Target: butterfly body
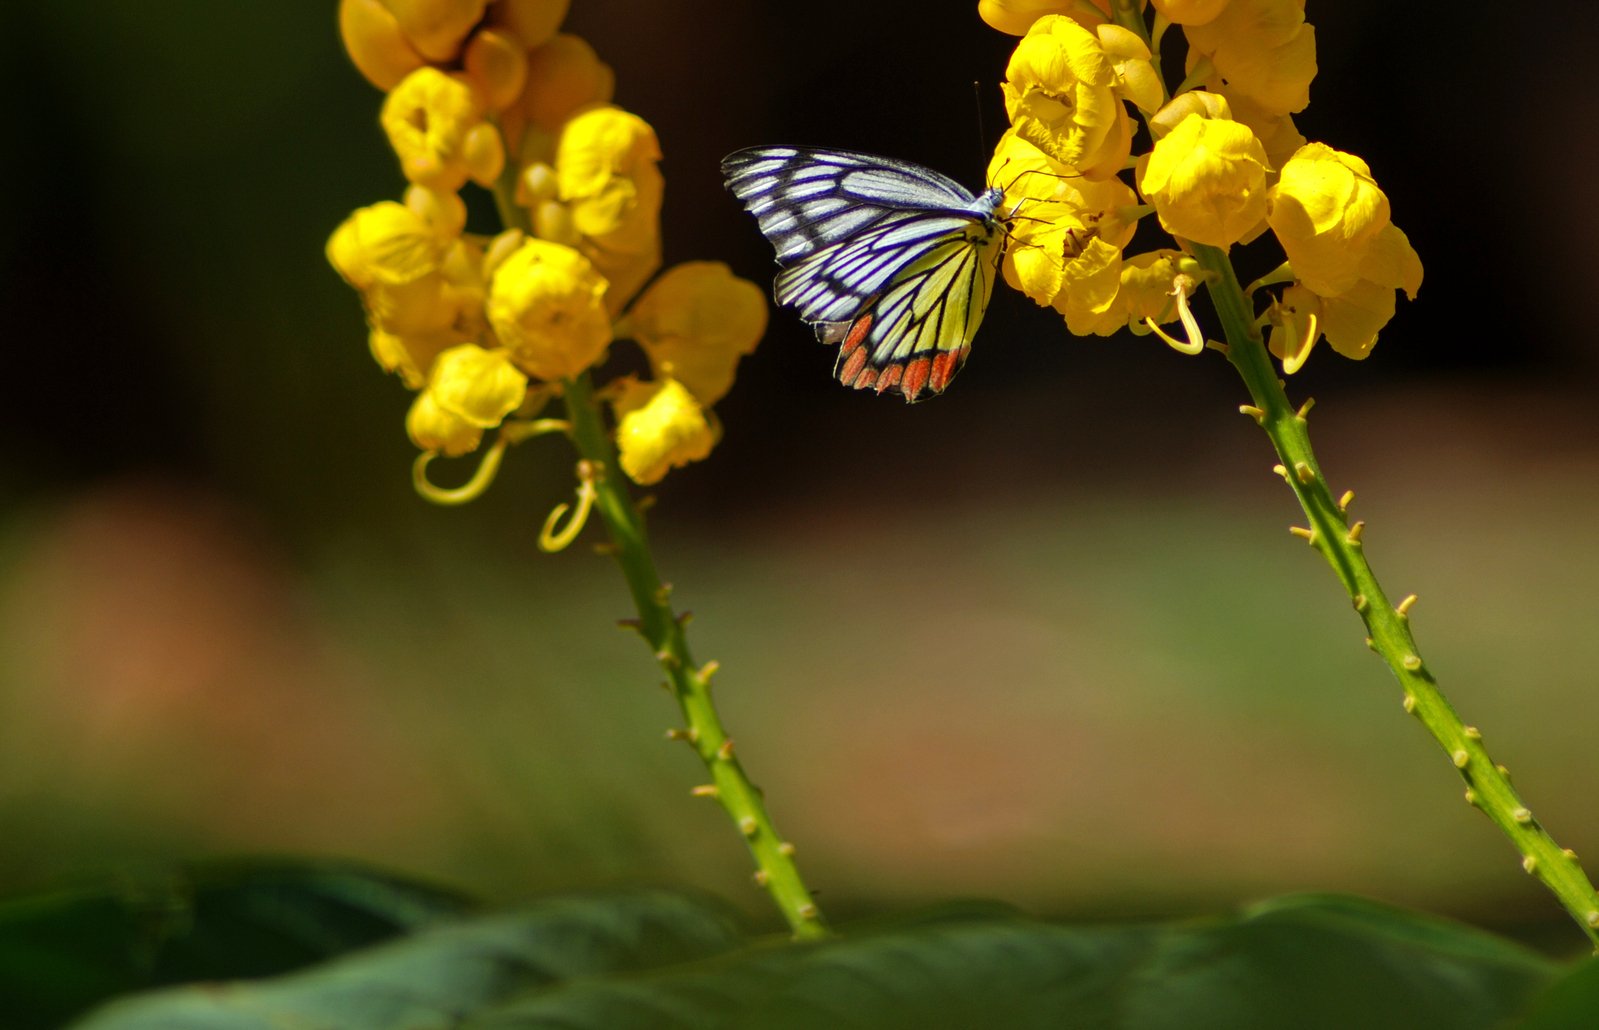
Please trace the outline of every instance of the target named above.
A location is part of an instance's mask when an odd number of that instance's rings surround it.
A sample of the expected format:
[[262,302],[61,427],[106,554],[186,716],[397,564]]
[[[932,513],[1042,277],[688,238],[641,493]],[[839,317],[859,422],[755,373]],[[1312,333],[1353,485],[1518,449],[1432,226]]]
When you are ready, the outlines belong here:
[[942,174],[911,163],[854,152],[800,147],[758,147],[735,152],[721,163],[728,187],[745,205],[775,248],[780,271],[773,286],[776,303],[795,309],[823,342],[840,345],[835,374],[846,386],[898,392],[912,402],[925,391],[941,392],[964,362],[989,300],[1005,238],[1001,190],[993,187],[976,196]]

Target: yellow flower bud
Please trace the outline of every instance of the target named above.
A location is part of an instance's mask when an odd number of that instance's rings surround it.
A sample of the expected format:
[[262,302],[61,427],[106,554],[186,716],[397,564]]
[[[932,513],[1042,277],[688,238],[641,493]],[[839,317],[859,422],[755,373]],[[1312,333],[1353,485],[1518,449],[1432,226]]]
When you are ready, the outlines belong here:
[[469,134],[483,124],[483,106],[474,88],[467,82],[428,66],[412,72],[390,93],[381,110],[380,121],[400,161],[402,173],[409,181],[440,191],[458,190],[472,174],[464,152]]
[[581,109],[597,103],[609,103],[614,92],[614,71],[600,60],[591,45],[578,36],[558,34],[528,55],[527,77],[521,105],[527,119],[549,133],[556,133],[566,120]]
[[660,212],[665,183],[657,166],[661,153],[654,131],[642,118],[608,105],[585,110],[568,121],[561,133],[555,161],[559,198],[569,210],[573,227],[581,238],[579,247],[612,284],[612,313],[625,303],[660,265]]
[[979,16],[991,27],[1003,33],[1016,36],[1025,35],[1034,22],[1041,17],[1052,14],[1078,17],[1079,5],[1075,0],[980,0],[978,7]]
[[630,336],[643,346],[657,379],[673,379],[683,384],[704,407],[712,406],[731,389],[738,358],[753,351],[765,331],[768,309],[765,292],[753,283],[733,276],[727,266],[718,262],[688,262],[675,266],[655,280],[629,311],[618,333]]
[[1229,0],[1151,0],[1151,5],[1171,23],[1185,26],[1205,24],[1213,20],[1227,4]]
[[1095,31],[1103,49],[1112,62],[1118,94],[1131,101],[1143,111],[1152,112],[1159,108],[1165,98],[1164,87],[1159,73],[1152,64],[1152,54],[1145,42],[1135,33],[1119,25],[1102,23]]
[[423,391],[416,396],[407,414],[406,421],[407,434],[419,449],[453,457],[468,453],[477,448],[481,441],[483,429],[440,407],[430,391]]
[[469,343],[449,348],[438,355],[430,372],[427,390],[439,408],[479,428],[493,428],[523,403],[527,389],[527,377],[513,365],[504,351],[484,349],[476,344]]
[[567,13],[570,0],[494,0],[489,9],[490,22],[505,28],[519,39],[524,49],[531,50],[543,46],[553,37]]
[[1137,176],[1140,191],[1155,207],[1162,226],[1171,234],[1201,243],[1224,248],[1246,237],[1260,224],[1266,213],[1266,160],[1263,147],[1247,127],[1236,122],[1190,114],[1159,140],[1139,164]]
[[461,44],[472,27],[482,18],[486,0],[381,0],[395,17],[400,30],[418,52],[431,61],[448,62],[458,57]]
[[1099,39],[1071,18],[1051,14],[1034,22],[1011,56],[1002,89],[1013,130],[1049,156],[1091,178],[1107,178],[1119,171],[1131,150],[1131,124],[1117,92],[1114,60],[1105,52]]
[[1317,71],[1313,27],[1304,21],[1304,0],[1232,0],[1209,22],[1187,24],[1184,31],[1190,43],[1186,69],[1191,72],[1206,58],[1214,69],[1216,83],[1224,82],[1230,96],[1248,97],[1268,113],[1280,115],[1302,111],[1309,103],[1309,86]]
[[1285,165],[1268,195],[1268,221],[1288,257],[1297,279],[1320,296],[1334,296],[1351,287],[1362,276],[1361,267],[1368,245],[1390,221],[1389,201],[1370,175],[1369,167],[1359,158],[1319,143],[1311,143],[1299,149]]
[[513,361],[528,374],[547,381],[576,376],[599,359],[611,339],[610,321],[604,303],[608,284],[583,255],[568,247],[530,238],[498,265],[491,281],[486,308],[487,317],[502,345],[509,349]]
[[404,193],[404,204],[428,225],[440,240],[449,243],[459,237],[464,228],[466,217],[466,206],[457,193],[452,191],[440,192],[412,184]]
[[445,255],[448,240],[412,208],[392,201],[385,201],[355,211],[335,229],[327,244],[326,253],[331,265],[356,289],[366,291],[380,284],[392,286],[413,282],[437,271]]
[[380,0],[341,0],[338,13],[340,34],[346,50],[357,69],[372,84],[385,91],[391,90],[408,74],[425,64],[426,60],[405,37],[392,13]]
[[466,47],[463,58],[464,69],[485,100],[488,109],[496,112],[506,109],[519,98],[525,85],[528,63],[527,52],[520,40],[509,32],[497,29],[484,29],[474,34]]
[[669,379],[656,383],[626,382],[613,404],[617,420],[616,439],[620,464],[627,475],[640,485],[650,485],[659,481],[669,470],[707,457],[720,435],[719,428],[691,393],[677,380]]

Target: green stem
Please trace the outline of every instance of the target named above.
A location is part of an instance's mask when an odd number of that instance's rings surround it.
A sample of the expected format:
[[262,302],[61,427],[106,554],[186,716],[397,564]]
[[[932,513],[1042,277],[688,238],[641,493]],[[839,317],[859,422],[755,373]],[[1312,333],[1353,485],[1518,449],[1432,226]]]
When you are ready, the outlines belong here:
[[1466,782],[1466,801],[1484,812],[1521,853],[1523,868],[1542,882],[1577,921],[1599,952],[1599,897],[1573,852],[1561,849],[1532,814],[1511,785],[1507,770],[1492,761],[1476,728],[1463,724],[1421,659],[1404,612],[1391,605],[1366,560],[1361,540],[1362,522],[1348,524],[1343,506],[1334,499],[1311,448],[1305,414],[1310,404],[1297,411],[1291,406],[1255,326],[1253,312],[1239,285],[1225,251],[1195,243],[1191,251],[1211,276],[1208,289],[1226,334],[1228,358],[1248,386],[1254,407],[1245,411],[1254,416],[1266,432],[1281,460],[1280,470],[1309,518],[1309,530],[1295,530],[1324,556],[1344,586],[1367,629],[1369,646],[1385,660],[1404,690],[1404,707],[1430,732]]
[[[682,623],[670,605],[670,587],[662,582],[650,550],[641,514],[630,496],[587,372],[562,383],[571,438],[595,483],[595,505],[610,534],[612,551],[627,583],[638,614],[636,628],[653,651],[688,725],[671,735],[689,743],[705,765],[713,782],[694,791],[697,795],[714,797],[724,808],[743,837],[757,869],[754,879],[766,889],[798,940],[829,936],[829,931],[794,862],[794,847],[777,833],[760,792],[744,772],[710,694],[715,663],[694,664]],[[503,225],[529,231],[527,212],[514,203],[516,174],[508,169],[493,191]]]
[[595,398],[588,373],[564,382],[567,413],[577,451],[595,469],[596,507],[608,529],[616,559],[631,592],[638,615],[637,630],[654,652],[686,720],[687,730],[673,733],[690,744],[707,768],[712,784],[696,789],[698,795],[716,797],[742,835],[757,868],[756,879],[767,890],[798,940],[827,936],[829,932],[794,862],[792,846],[777,833],[758,788],[750,781],[736,755],[712,699],[711,680],[716,663],[696,665],[689,650],[682,623],[669,604],[670,587],[662,582],[650,553],[643,522],[623,480]]

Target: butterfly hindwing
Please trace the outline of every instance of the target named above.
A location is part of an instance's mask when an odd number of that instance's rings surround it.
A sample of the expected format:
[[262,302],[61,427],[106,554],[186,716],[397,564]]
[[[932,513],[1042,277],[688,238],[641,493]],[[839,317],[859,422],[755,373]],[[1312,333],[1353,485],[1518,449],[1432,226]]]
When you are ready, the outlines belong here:
[[977,198],[946,176],[913,164],[851,152],[792,147],[764,147],[735,152],[722,162],[728,186],[753,214],[776,249],[780,269],[774,290],[777,303],[794,308],[824,342],[841,345],[835,373],[847,386],[897,391],[913,402],[925,388],[940,393],[964,361],[990,296],[1003,237],[994,212],[1001,195],[994,189]]

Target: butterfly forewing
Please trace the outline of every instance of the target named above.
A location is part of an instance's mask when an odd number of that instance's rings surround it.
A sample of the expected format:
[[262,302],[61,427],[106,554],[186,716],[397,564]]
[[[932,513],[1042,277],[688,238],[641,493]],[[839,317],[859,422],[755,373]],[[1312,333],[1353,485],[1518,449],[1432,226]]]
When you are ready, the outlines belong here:
[[753,214],[777,253],[776,300],[813,324],[821,340],[842,345],[835,374],[848,386],[898,391],[914,401],[924,388],[940,392],[964,360],[991,293],[1003,238],[994,212],[1001,196],[992,189],[978,198],[942,174],[910,163],[853,152],[793,147],[761,147],[736,152],[722,162],[728,186]]

